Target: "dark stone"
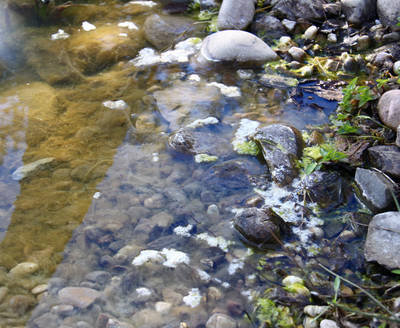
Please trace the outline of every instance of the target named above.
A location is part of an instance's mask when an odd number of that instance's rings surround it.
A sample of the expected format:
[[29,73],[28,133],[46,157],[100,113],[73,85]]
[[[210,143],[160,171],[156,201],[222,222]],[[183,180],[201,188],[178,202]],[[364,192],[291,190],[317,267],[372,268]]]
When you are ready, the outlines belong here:
[[253,139],[260,144],[264,158],[268,166],[274,181],[281,185],[288,185],[296,177],[298,173],[296,161],[300,158],[303,147],[303,141],[300,133],[295,128],[281,124],[274,124],[258,129]]
[[381,173],[376,171],[359,168],[357,168],[355,178],[355,182],[358,188],[356,191],[358,196],[372,211],[377,212],[389,209],[393,207],[394,203],[392,193],[395,189],[395,185],[389,180]]
[[250,0],[223,0],[221,7],[220,7],[217,24],[219,30],[230,30],[234,29],[243,30],[250,24],[253,19],[255,11],[255,5],[254,1]]
[[287,18],[291,20],[296,20],[300,18],[305,20],[314,21],[314,20],[321,21],[325,20],[325,15],[323,9],[323,5],[328,1],[320,0],[271,0],[272,13],[278,15],[278,17]]
[[368,149],[369,157],[371,165],[381,170],[385,173],[394,177],[400,178],[400,151],[399,147],[395,146],[375,146]]
[[346,16],[349,23],[359,25],[371,21],[377,17],[376,4],[376,0],[341,0],[342,6],[343,11]]
[[367,261],[375,261],[389,269],[396,269],[400,268],[400,212],[386,212],[375,215],[369,225],[367,237],[364,250],[365,257]]
[[111,275],[109,272],[103,271],[94,271],[89,273],[88,273],[85,278],[87,280],[91,282],[97,283],[101,285],[103,285],[107,283],[111,280]]
[[251,32],[259,36],[265,43],[270,43],[274,40],[278,39],[282,36],[287,35],[286,29],[285,28],[279,19],[266,13],[261,13],[256,15],[251,26]]
[[240,212],[235,216],[234,223],[235,227],[249,242],[257,244],[273,244],[277,243],[275,237],[279,238],[281,231],[280,226],[283,226],[284,221],[269,208],[262,209],[254,208],[247,208]]
[[343,181],[339,173],[333,172],[315,171],[309,175],[305,176],[300,186],[298,193],[300,198],[305,190],[308,199],[312,202],[316,202],[320,207],[325,208],[330,208],[335,207],[339,205],[343,202]]

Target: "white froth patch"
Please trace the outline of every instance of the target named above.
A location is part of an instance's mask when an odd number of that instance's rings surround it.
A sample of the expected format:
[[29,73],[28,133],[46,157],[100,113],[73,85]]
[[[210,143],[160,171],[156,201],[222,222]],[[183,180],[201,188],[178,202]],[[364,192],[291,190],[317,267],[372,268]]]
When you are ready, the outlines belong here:
[[147,250],[141,251],[139,255],[133,259],[132,264],[136,266],[140,266],[144,264],[149,262],[154,263],[161,263],[165,266],[171,268],[176,268],[180,264],[189,264],[190,260],[189,256],[185,253],[174,249],[169,249],[165,248],[161,251],[151,250]]
[[206,84],[209,86],[213,86],[219,88],[222,94],[227,97],[234,98],[241,97],[241,92],[239,88],[235,86],[228,86],[221,83],[213,82]]
[[214,125],[219,123],[219,121],[217,118],[213,117],[208,117],[204,119],[198,119],[187,125],[187,126],[185,127],[194,129],[208,125]]
[[63,30],[61,29],[59,29],[58,32],[51,35],[51,39],[52,41],[57,40],[61,40],[66,39],[70,37],[70,35]]
[[211,276],[205,271],[200,269],[196,269],[196,271],[199,276],[199,277],[202,281],[209,282],[211,280]]
[[102,195],[101,192],[95,192],[93,196],[93,199],[99,199],[101,196]]
[[191,236],[190,231],[193,229],[193,225],[189,224],[186,226],[178,226],[173,229],[173,231],[176,235],[184,237],[189,237]]
[[96,29],[96,26],[86,21],[85,20],[82,24],[82,29],[85,31],[91,31]]
[[196,239],[206,241],[210,247],[218,247],[225,252],[228,252],[228,247],[233,243],[230,241],[228,241],[221,236],[216,237],[212,236],[211,236],[207,233],[202,233],[195,236]]
[[205,154],[196,154],[195,157],[195,162],[198,163],[205,163],[214,162],[218,160],[218,157],[216,156]]
[[143,66],[148,66],[160,63],[184,63],[189,61],[189,57],[197,53],[200,48],[202,43],[201,39],[197,38],[189,38],[183,41],[182,41],[175,45],[174,49],[158,54],[154,49],[150,48],[146,48],[142,49],[136,57],[129,62],[138,67]]
[[191,74],[188,78],[189,81],[198,82],[200,82],[201,79],[199,75],[195,74]]
[[229,275],[233,275],[234,274],[239,270],[244,268],[244,261],[240,259],[233,259],[230,263],[228,267],[228,271]]
[[148,262],[151,262],[160,263],[164,261],[164,257],[161,255],[159,251],[153,250],[142,250],[139,255],[133,259],[132,264],[136,266],[140,266]]
[[136,289],[136,294],[137,292],[138,296],[142,297],[146,297],[151,296],[152,293],[151,290],[145,287],[141,287]]
[[129,107],[128,106],[125,101],[121,100],[112,101],[108,100],[110,101],[104,101],[103,104],[104,107],[115,110],[125,110]]
[[127,28],[130,30],[137,30],[139,29],[137,25],[134,23],[130,21],[126,21],[124,22],[118,23],[118,27]]
[[192,288],[189,292],[187,296],[183,297],[183,302],[187,305],[193,308],[198,307],[196,306],[200,305],[202,297],[198,288]]
[[131,1],[127,4],[135,5],[139,5],[143,6],[152,7],[157,6],[157,3],[153,1]]

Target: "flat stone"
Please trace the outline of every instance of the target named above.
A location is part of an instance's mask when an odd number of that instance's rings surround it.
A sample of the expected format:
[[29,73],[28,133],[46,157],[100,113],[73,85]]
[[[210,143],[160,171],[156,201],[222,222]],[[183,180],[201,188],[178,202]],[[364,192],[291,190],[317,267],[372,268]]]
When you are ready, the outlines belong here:
[[395,187],[392,182],[387,179],[382,173],[376,171],[359,168],[357,168],[355,176],[355,182],[359,189],[357,194],[361,199],[371,210],[376,212],[389,209],[393,206],[393,200],[392,193]]
[[381,120],[384,124],[392,129],[396,130],[400,123],[400,89],[391,90],[384,93],[379,100],[378,105],[378,110],[379,116]]
[[72,305],[79,308],[84,309],[88,307],[96,301],[100,296],[100,292],[90,288],[82,287],[65,287],[59,291],[58,295],[61,302]]
[[400,212],[386,212],[375,215],[369,224],[367,236],[364,250],[364,254],[367,261],[375,261],[384,266],[390,270],[393,269],[400,268]]
[[339,328],[338,324],[335,321],[327,319],[325,319],[320,322],[320,328]]
[[222,4],[219,11],[217,24],[219,30],[226,30],[233,29],[242,30],[246,28],[252,21],[254,16],[255,10],[255,2],[252,0],[223,0]]
[[304,33],[304,38],[308,40],[314,40],[317,35],[318,31],[318,29],[315,25],[311,25]]
[[9,275],[14,276],[25,276],[34,273],[39,270],[39,266],[37,263],[29,262],[22,262],[17,265],[10,270]]
[[319,0],[271,0],[272,13],[277,15],[278,17],[282,16],[286,18],[294,21],[300,18],[305,20],[314,21],[321,21],[325,19],[325,14],[323,8],[323,4],[325,4],[325,1]]
[[99,284],[102,285],[106,284],[107,282],[111,280],[111,275],[109,272],[103,271],[95,271],[88,273],[85,277],[85,279],[91,282],[94,282]]
[[371,164],[385,173],[396,178],[400,178],[400,148],[396,146],[376,146],[368,148],[369,157]]
[[294,60],[295,60],[299,62],[303,62],[307,55],[305,51],[302,49],[298,47],[291,47],[288,51],[288,52]]
[[272,61],[278,59],[277,55],[268,45],[255,35],[244,31],[232,30],[223,31],[217,32],[206,37],[203,42],[198,58],[199,62],[230,62],[247,63]]

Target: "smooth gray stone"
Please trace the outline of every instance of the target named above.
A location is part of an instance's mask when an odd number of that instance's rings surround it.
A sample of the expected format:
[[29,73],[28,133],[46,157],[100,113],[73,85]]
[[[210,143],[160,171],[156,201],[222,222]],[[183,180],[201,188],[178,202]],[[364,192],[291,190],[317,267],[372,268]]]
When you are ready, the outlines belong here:
[[395,26],[398,22],[397,18],[400,17],[400,1],[398,0],[377,0],[377,11],[379,19],[384,26],[389,26],[395,29],[399,28]]
[[379,116],[382,122],[387,126],[395,131],[400,124],[400,90],[391,90],[384,93],[379,100],[378,105],[378,110]]
[[341,0],[342,6],[343,11],[346,16],[349,23],[353,24],[358,25],[371,21],[376,18],[377,14],[376,9],[376,0]]
[[220,8],[217,24],[219,30],[226,30],[233,29],[242,30],[246,28],[252,21],[255,13],[255,4],[254,0],[224,0]]
[[396,178],[400,178],[400,151],[399,147],[395,146],[386,146],[376,146],[368,148],[369,157],[371,164],[375,167],[381,170],[385,173]]
[[364,254],[367,261],[375,261],[389,269],[400,268],[400,212],[386,212],[375,215],[369,225],[367,237],[364,250]]

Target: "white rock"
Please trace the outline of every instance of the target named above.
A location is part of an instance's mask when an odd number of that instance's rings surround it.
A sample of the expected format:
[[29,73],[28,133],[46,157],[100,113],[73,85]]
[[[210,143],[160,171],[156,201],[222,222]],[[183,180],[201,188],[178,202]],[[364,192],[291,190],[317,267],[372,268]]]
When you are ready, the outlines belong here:
[[172,304],[167,302],[164,302],[160,301],[155,303],[155,310],[159,313],[164,314],[168,314],[170,311],[172,307]]
[[234,98],[241,97],[241,92],[239,88],[235,86],[227,86],[221,83],[213,82],[206,84],[209,86],[214,86],[220,89],[221,93],[225,96],[227,97]]
[[154,49],[150,48],[145,48],[141,50],[140,50],[138,54],[135,58],[130,61],[130,63],[138,67],[146,66],[150,66],[158,63],[162,60],[160,56]]
[[9,274],[13,276],[23,276],[28,275],[34,273],[39,270],[39,266],[37,263],[29,262],[23,262],[18,264],[10,270]]
[[139,5],[143,6],[152,7],[157,6],[157,3],[153,1],[130,1],[129,4],[135,5]]
[[320,328],[339,328],[339,327],[336,322],[332,320],[325,319],[320,322]]
[[159,251],[153,250],[142,250],[139,255],[133,259],[132,264],[136,266],[140,266],[148,262],[162,263],[164,261],[164,257],[161,255]]
[[211,236],[209,234],[205,233],[201,233],[201,234],[196,235],[196,239],[206,241],[210,247],[218,247],[225,252],[228,252],[228,248],[229,246],[232,242],[226,240],[222,237],[221,236],[217,237]]
[[287,287],[295,284],[299,284],[304,285],[304,280],[296,276],[290,275],[289,275],[282,280],[282,284]]
[[294,29],[297,23],[295,22],[297,21],[293,21],[286,19],[284,19],[282,20],[282,24],[288,31],[292,32]]
[[239,270],[244,268],[244,264],[243,260],[239,259],[233,259],[230,263],[228,267],[228,271],[229,275],[233,275],[234,274]]
[[337,42],[337,38],[336,34],[332,33],[329,33],[327,37],[327,41],[330,43],[335,43]]
[[306,305],[303,312],[311,317],[315,317],[324,313],[329,310],[329,306],[322,306],[310,305]]
[[82,24],[82,29],[85,31],[91,31],[96,29],[96,26],[86,21],[85,20]]
[[304,38],[308,40],[314,40],[317,34],[318,30],[318,28],[316,26],[312,25],[304,32]]

